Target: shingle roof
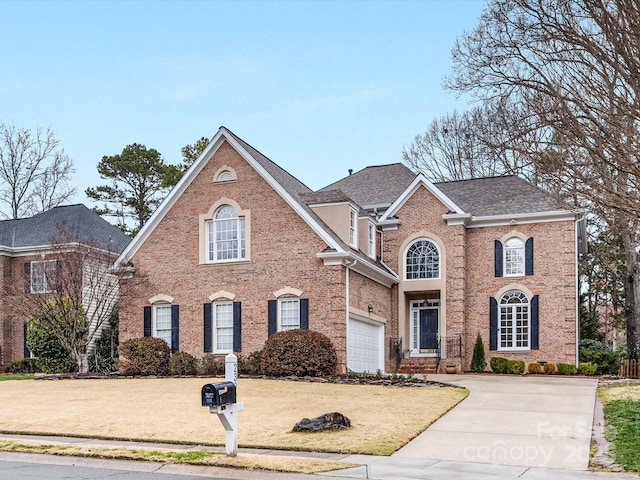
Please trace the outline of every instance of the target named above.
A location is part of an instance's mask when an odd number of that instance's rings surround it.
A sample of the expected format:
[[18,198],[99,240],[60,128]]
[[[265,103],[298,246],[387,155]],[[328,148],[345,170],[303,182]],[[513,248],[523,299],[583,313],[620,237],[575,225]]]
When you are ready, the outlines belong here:
[[570,206],[536,186],[516,176],[501,176],[449,182],[438,183],[434,185],[440,190],[465,212],[477,216],[482,216],[536,213],[561,210],[569,210]]
[[28,218],[13,220],[0,221],[0,246],[10,248],[23,248],[47,246],[53,243],[61,228],[78,243],[90,245],[119,254],[124,249],[131,239],[119,229],[106,221],[82,204],[60,206]]
[[387,205],[393,203],[415,178],[416,174],[402,163],[396,163],[387,165],[369,166],[319,190],[322,191],[339,189],[356,202],[359,206],[364,207]]

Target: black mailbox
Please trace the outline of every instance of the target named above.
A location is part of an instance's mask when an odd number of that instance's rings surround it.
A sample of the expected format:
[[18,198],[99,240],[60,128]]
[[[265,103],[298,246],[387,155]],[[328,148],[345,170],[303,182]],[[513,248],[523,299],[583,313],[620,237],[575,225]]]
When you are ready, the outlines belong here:
[[232,382],[227,381],[211,384],[205,384],[202,388],[201,396],[202,398],[202,406],[221,406],[236,403],[236,385]]

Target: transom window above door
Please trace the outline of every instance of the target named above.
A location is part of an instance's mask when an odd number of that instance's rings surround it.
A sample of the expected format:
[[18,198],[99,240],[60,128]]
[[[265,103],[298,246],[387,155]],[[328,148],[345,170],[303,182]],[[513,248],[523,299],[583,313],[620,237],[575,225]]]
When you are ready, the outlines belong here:
[[426,239],[420,239],[409,246],[406,256],[406,279],[428,279],[439,278],[440,274],[439,262],[440,258],[438,249],[435,243]]

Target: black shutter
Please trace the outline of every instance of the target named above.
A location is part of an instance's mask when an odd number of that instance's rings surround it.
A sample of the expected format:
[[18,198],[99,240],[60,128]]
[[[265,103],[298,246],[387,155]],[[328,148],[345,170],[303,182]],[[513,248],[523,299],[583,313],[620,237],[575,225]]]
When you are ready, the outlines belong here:
[[24,275],[23,279],[24,283],[24,292],[27,293],[31,293],[31,262],[26,262],[25,261],[23,271],[24,269]]
[[494,250],[494,265],[495,277],[503,277],[503,247],[501,242],[495,239]]
[[203,306],[204,328],[204,352],[208,353],[212,352],[212,303],[205,303]]
[[268,300],[268,336],[270,336],[277,332],[277,300]]
[[171,352],[174,353],[179,351],[179,305],[171,305],[171,326],[172,330],[171,337]]
[[303,298],[299,300],[300,308],[300,328],[307,330],[309,329],[309,318],[308,314],[309,306],[309,302],[307,298]]
[[27,345],[27,336],[28,324],[26,321],[24,324],[24,358],[29,358],[31,357],[31,353]]
[[490,350],[497,350],[498,344],[498,304],[495,298],[491,297],[490,300]]
[[233,302],[233,352],[241,352],[241,302]]
[[534,273],[533,250],[534,246],[533,241],[533,236],[525,242],[525,275],[533,275]]
[[534,350],[539,349],[539,296],[535,295],[531,300],[530,309],[531,307],[530,316],[531,340],[531,344],[530,348]]
[[145,306],[144,309],[144,337],[148,337],[152,336],[151,327],[151,306]]

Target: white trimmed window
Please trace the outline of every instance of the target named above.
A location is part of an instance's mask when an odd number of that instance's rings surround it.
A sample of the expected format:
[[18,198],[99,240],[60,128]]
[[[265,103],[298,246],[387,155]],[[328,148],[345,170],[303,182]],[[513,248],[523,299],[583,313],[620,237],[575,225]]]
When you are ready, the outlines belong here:
[[239,217],[235,209],[229,205],[224,205],[217,209],[212,220],[206,221],[207,235],[207,259],[211,262],[241,260],[246,258],[245,221],[244,217]]
[[371,221],[368,225],[368,256],[374,259],[376,258],[376,232],[375,225]]
[[172,317],[171,304],[158,304],[153,306],[153,337],[163,339],[170,347],[172,344]]
[[350,245],[356,247],[357,245],[357,213],[355,209],[351,208],[350,209],[349,232],[349,241]]
[[500,298],[499,305],[499,329],[498,333],[499,337],[498,350],[528,350],[530,346],[530,303],[528,298],[522,291],[516,290],[509,290]]
[[233,302],[217,302],[213,304],[214,344],[214,353],[229,353],[233,351]]
[[32,261],[30,264],[30,277],[31,293],[48,293],[54,291],[55,287],[57,272],[57,260],[47,260],[45,261]]
[[285,331],[300,328],[300,300],[297,298],[286,298],[278,300],[278,331]]
[[505,276],[521,276],[525,274],[525,244],[520,238],[514,237],[506,241],[504,245],[504,256]]
[[406,279],[430,279],[439,278],[440,274],[439,267],[439,252],[436,244],[429,240],[425,239],[421,239],[411,244],[407,251],[406,258]]

